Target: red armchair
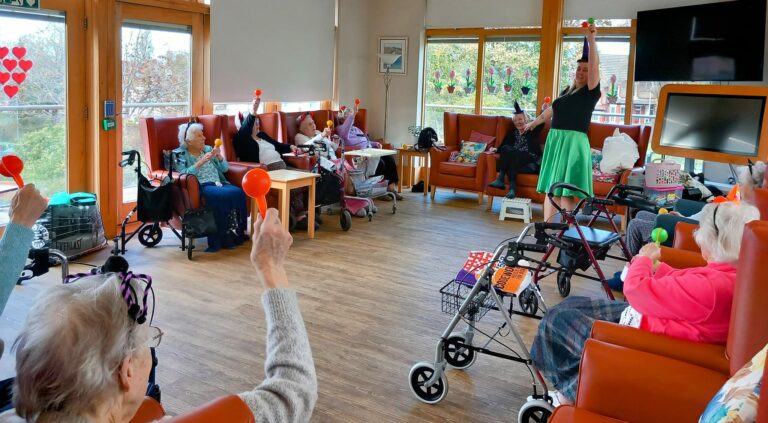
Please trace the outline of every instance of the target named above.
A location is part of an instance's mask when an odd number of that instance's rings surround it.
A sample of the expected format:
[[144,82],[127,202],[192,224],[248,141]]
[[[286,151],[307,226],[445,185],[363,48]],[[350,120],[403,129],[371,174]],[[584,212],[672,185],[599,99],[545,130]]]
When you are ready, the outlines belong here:
[[[172,423],[220,422],[237,423],[254,423],[255,421],[253,414],[244,402],[237,395],[229,395],[217,399],[184,414],[162,421]],[[146,423],[160,421],[165,415],[162,405],[153,399],[148,397],[142,404],[134,417],[132,418],[131,423]]]
[[501,117],[444,112],[444,136],[445,150],[431,149],[430,154],[431,165],[430,170],[431,199],[434,199],[437,187],[442,187],[478,193],[478,203],[482,204],[487,175],[486,169],[489,153],[482,153],[475,164],[453,162],[449,161],[451,152],[460,150],[462,140],[469,140],[471,132],[475,131],[485,135],[494,136],[497,144],[503,139],[512,121]]
[[[681,422],[696,421],[708,403],[726,380],[752,358],[768,341],[768,321],[764,314],[768,306],[768,287],[764,276],[768,270],[768,223],[759,221],[747,224],[743,238],[731,314],[729,335],[726,345],[711,345],[678,340],[628,327],[605,322],[596,322],[593,328],[592,339],[588,340],[582,357],[576,403],[556,409],[550,421],[554,423],[604,421],[609,418],[636,423],[668,421]],[[768,422],[768,396],[763,396],[759,405],[758,423]]]
[[[163,162],[163,151],[168,151],[179,147],[178,132],[178,126],[189,121],[189,117],[150,117],[140,119],[140,132],[146,160],[151,176],[160,176],[168,174]],[[199,184],[195,176],[187,174],[178,174],[178,168],[173,176],[175,181],[172,199],[174,207],[174,217],[170,224],[177,229],[181,229],[181,223],[180,218],[188,208],[198,208],[202,205]],[[207,145],[213,146],[216,138],[222,138],[222,116],[212,115],[197,116],[199,121],[203,126]],[[241,186],[243,177],[247,171],[255,167],[251,164],[232,162],[226,175],[229,182],[239,187]]]
[[[651,126],[633,125],[619,125],[596,123],[591,123],[587,133],[591,148],[602,149],[604,141],[607,137],[612,136],[615,129],[630,136],[637,144],[640,156],[634,166],[644,166],[646,153],[651,132]],[[516,192],[518,196],[529,198],[540,203],[545,200],[545,195],[537,192],[538,174],[519,174],[517,178],[517,187]],[[486,181],[495,180],[498,174],[496,168],[499,154],[488,154]],[[494,197],[504,197],[508,191],[485,185],[485,192],[489,198],[488,211],[492,208]],[[605,196],[615,184],[597,181],[593,181],[593,190],[596,196]],[[549,121],[540,133],[540,139],[543,151],[549,128]],[[626,183],[630,171],[626,170],[621,175],[620,182]],[[611,208],[618,213],[623,214],[624,206],[615,206]],[[509,118],[501,118],[509,122],[504,124],[511,130],[514,128]],[[504,140],[496,138],[497,147]]]

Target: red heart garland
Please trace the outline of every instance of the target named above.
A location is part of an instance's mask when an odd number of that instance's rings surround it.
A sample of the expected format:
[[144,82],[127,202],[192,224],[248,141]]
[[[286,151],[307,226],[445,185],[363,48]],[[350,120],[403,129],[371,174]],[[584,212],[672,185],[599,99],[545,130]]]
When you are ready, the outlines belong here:
[[0,85],[4,84],[10,79],[11,75],[10,73],[0,72]]
[[9,51],[8,47],[0,47],[0,59],[6,58],[5,57],[9,52]]
[[13,73],[12,76],[13,80],[19,85],[21,85],[24,81],[26,79],[26,75],[25,73],[17,72],[15,73]]
[[19,61],[19,67],[25,71],[26,72],[30,70],[28,69],[31,69],[33,65],[33,62],[30,60],[25,60],[23,59]]
[[14,97],[18,92],[20,87],[11,85],[5,85],[3,89],[6,94],[10,98]]
[[11,71],[16,68],[17,64],[18,64],[17,60],[11,59],[4,59],[3,62],[4,67],[9,71]]
[[14,47],[12,50],[13,55],[20,59],[25,56],[26,52],[27,52],[26,48],[22,47]]

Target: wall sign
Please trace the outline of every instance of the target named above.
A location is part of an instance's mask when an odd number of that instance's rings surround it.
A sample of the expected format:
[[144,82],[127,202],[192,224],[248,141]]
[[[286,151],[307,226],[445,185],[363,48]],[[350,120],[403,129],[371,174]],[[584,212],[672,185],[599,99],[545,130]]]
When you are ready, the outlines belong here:
[[40,0],[0,0],[0,5],[6,6],[23,8],[30,9],[40,9]]

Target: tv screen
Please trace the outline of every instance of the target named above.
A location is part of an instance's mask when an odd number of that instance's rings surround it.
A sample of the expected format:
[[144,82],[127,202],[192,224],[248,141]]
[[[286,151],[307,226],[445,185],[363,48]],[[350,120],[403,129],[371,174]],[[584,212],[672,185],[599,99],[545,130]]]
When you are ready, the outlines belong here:
[[665,146],[746,156],[755,156],[758,152],[760,134],[766,98],[762,96],[735,96],[723,95],[670,93],[667,99],[666,108],[663,119],[659,144]]
[[740,0],[700,5],[638,12],[635,77],[636,81],[762,81],[765,36],[766,0]]

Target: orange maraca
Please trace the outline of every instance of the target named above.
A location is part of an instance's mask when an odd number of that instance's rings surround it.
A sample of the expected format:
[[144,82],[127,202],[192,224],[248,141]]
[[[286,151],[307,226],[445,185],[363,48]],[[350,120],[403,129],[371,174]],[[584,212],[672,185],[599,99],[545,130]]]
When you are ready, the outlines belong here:
[[255,168],[247,172],[243,178],[242,183],[242,188],[249,197],[256,199],[260,215],[264,219],[267,210],[266,195],[269,191],[271,187],[271,178],[266,170],[259,168]]
[[260,97],[262,93],[261,89],[257,89],[254,91],[254,95],[256,98],[260,98]]
[[222,140],[217,138],[214,143],[214,147],[216,148],[220,148],[222,145]]
[[327,120],[326,124],[327,128],[332,129],[333,127],[333,121],[331,120]]
[[24,183],[21,177],[21,173],[24,167],[23,162],[18,156],[12,155],[5,155],[0,160],[0,173],[4,176],[13,178],[15,182],[19,188],[24,188]]

